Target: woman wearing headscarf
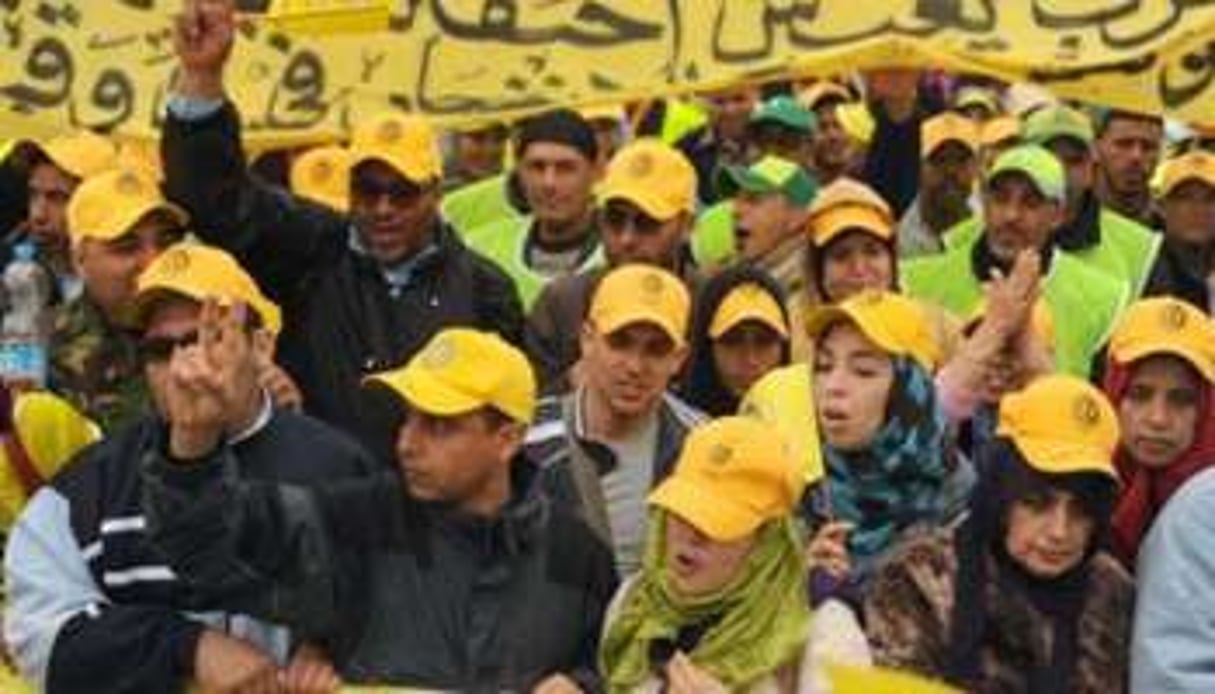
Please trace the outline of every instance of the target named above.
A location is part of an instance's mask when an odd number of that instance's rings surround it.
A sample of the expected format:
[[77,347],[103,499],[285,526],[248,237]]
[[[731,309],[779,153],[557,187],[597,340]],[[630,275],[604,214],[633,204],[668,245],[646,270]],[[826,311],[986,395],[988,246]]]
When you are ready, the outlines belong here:
[[[852,598],[862,593],[874,567],[904,533],[917,526],[943,526],[964,509],[974,476],[969,463],[955,454],[947,420],[935,393],[932,370],[940,355],[935,341],[926,329],[920,304],[899,295],[888,293],[862,293],[812,316],[808,330],[814,341],[814,388],[824,467],[823,475],[810,489],[803,507],[815,532],[808,556],[816,573],[815,600],[834,594]],[[841,595],[836,589],[841,581],[846,589]]]
[[826,657],[863,665],[868,659],[863,637],[853,623],[854,638],[847,648],[852,655],[823,655],[813,650],[810,613],[804,590],[803,546],[794,513],[805,481],[798,466],[772,428],[750,418],[726,417],[701,426],[689,436],[673,474],[652,493],[650,530],[643,570],[622,586],[608,611],[600,650],[600,670],[609,692],[658,691],[700,694],[725,691],[776,692],[815,691],[815,664]]
[[1112,519],[1112,549],[1128,569],[1133,570],[1140,545],[1163,506],[1184,483],[1199,472],[1215,464],[1215,342],[1215,321],[1180,299],[1163,297],[1141,300],[1128,308],[1111,338],[1103,386],[1118,412],[1122,435],[1114,460],[1123,486]]
[[785,293],[778,283],[762,270],[746,263],[727,269],[706,282],[700,292],[693,316],[690,365],[682,391],[687,401],[713,417],[736,413],[742,397],[759,378],[773,369],[788,364],[790,356],[790,327],[785,305]]
[[1133,595],[1132,580],[1113,558],[1100,550],[1118,487],[1111,461],[1118,438],[1117,414],[1101,392],[1073,376],[1056,375],[1039,378],[1022,391],[1006,396],[1000,406],[997,444],[985,450],[984,472],[962,525],[917,536],[902,544],[875,576],[863,612],[876,663],[942,678],[975,692],[1009,692],[1110,694],[1125,691]]

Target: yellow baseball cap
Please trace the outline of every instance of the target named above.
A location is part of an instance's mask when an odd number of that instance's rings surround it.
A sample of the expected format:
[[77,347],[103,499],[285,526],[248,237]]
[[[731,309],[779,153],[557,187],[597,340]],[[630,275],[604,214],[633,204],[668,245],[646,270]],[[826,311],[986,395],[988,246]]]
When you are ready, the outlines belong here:
[[856,142],[866,145],[871,143],[876,127],[876,123],[866,103],[858,101],[854,101],[840,105],[836,110],[835,114],[845,132]]
[[1096,139],[1092,119],[1083,112],[1062,104],[1053,104],[1039,109],[1026,116],[1023,131],[1026,141],[1036,144],[1046,146],[1055,140],[1061,138],[1072,139],[1087,148]]
[[1192,180],[1200,181],[1211,187],[1215,187],[1215,154],[1201,149],[1197,149],[1166,161],[1163,166],[1160,187],[1160,196],[1167,196],[1182,183]]
[[993,118],[985,122],[980,128],[980,142],[985,147],[990,147],[1001,143],[1007,140],[1019,140],[1021,136],[1022,124],[1020,119],[1011,115],[1006,115]]
[[667,271],[655,266],[639,264],[626,264],[611,271],[602,278],[595,290],[588,315],[590,320],[601,334],[610,334],[628,325],[644,322],[659,326],[678,346],[685,343],[690,304],[689,292],[680,280]]
[[895,233],[895,221],[892,211],[883,198],[868,186],[848,177],[841,177],[819,191],[810,208],[810,215],[807,223],[813,245],[821,248],[845,232],[854,229],[863,230],[885,241],[893,240]]
[[402,398],[409,407],[440,417],[458,416],[485,407],[492,407],[519,423],[530,423],[535,410],[537,385],[531,365],[521,351],[496,334],[468,328],[450,328],[439,332],[403,367],[369,376],[366,382],[383,384]]
[[597,199],[600,205],[614,199],[622,199],[634,204],[652,218],[662,221],[670,220],[682,212],[694,213],[696,204],[697,174],[692,165],[681,152],[657,139],[643,138],[623,146],[609,162],[606,173],[597,190]]
[[937,149],[950,142],[955,142],[962,145],[973,154],[979,150],[981,142],[980,127],[973,120],[955,112],[945,112],[923,122],[921,126],[921,159],[928,159]]
[[854,98],[847,88],[831,80],[818,80],[798,92],[797,99],[802,106],[809,110],[813,111],[826,102],[830,101],[841,102],[853,102]]
[[116,239],[126,234],[150,213],[161,211],[169,215],[183,228],[188,222],[188,215],[183,209],[164,198],[156,181],[146,173],[136,168],[112,169],[87,179],[77,187],[69,202],[66,213],[69,235],[73,244],[87,238],[105,241]]
[[578,114],[585,120],[589,122],[596,121],[610,121],[618,123],[624,121],[626,117],[626,113],[624,107],[619,104],[607,104],[603,105],[589,106],[578,109]]
[[791,455],[783,438],[773,426],[753,417],[730,416],[717,419],[694,428],[685,440],[674,470],[649,496],[649,503],[679,517],[713,539],[726,542],[743,538],[769,521],[790,516],[800,499],[804,485],[804,472],[795,457]]
[[1002,112],[998,95],[993,91],[984,87],[972,86],[960,88],[955,96],[954,107],[960,110],[975,106],[983,108],[992,116]]
[[185,240],[167,249],[153,260],[138,278],[135,302],[135,317],[137,326],[146,319],[148,310],[156,298],[166,293],[181,295],[199,302],[213,298],[225,303],[238,301],[248,305],[259,317],[266,330],[277,336],[282,326],[281,314],[278,306],[265,297],[254,280],[231,255],[217,248]]
[[1116,413],[1103,392],[1081,379],[1070,375],[1054,374],[1035,379],[1023,390],[1005,395],[1000,404],[997,435],[1009,438],[1032,468],[1047,474],[1065,474],[1085,472],[1095,472],[1117,479],[1112,460],[1120,435]]
[[831,686],[831,691],[835,694],[963,694],[962,690],[957,689],[946,684],[904,671],[886,668],[850,665],[828,662],[826,668]]
[[748,320],[757,321],[769,327],[782,337],[787,339],[789,335],[787,320],[779,304],[772,295],[757,283],[749,282],[740,284],[729,291],[719,305],[710,323],[708,336],[712,339],[718,339],[736,326]]
[[423,117],[390,113],[384,113],[369,119],[353,129],[349,153],[351,170],[366,161],[377,160],[386,163],[408,180],[415,183],[425,183],[442,178],[442,161],[436,133]]
[[336,210],[345,211],[349,209],[349,194],[350,154],[344,147],[333,145],[311,148],[298,157],[292,164],[290,174],[290,187],[298,195]]
[[885,291],[865,291],[853,296],[838,304],[820,306],[808,318],[807,331],[811,338],[817,338],[830,327],[842,321],[853,323],[863,334],[880,348],[890,354],[910,357],[929,372],[935,371],[943,358],[942,349],[928,326],[930,322],[923,308],[917,301],[896,293]]
[[117,162],[117,151],[115,145],[107,138],[87,130],[80,130],[55,137],[37,147],[55,166],[77,178],[86,179],[101,173],[115,166]]
[[1126,309],[1111,336],[1108,349],[1109,356],[1119,363],[1128,364],[1150,355],[1165,354],[1177,356],[1191,364],[1208,382],[1215,383],[1215,321],[1199,310],[1184,301],[1168,297],[1157,297],[1137,301]]

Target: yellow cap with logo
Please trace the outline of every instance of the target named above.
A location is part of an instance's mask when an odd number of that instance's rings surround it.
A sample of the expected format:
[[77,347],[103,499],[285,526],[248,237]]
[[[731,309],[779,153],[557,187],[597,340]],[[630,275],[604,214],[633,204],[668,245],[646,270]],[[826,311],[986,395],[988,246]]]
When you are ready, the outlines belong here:
[[895,233],[895,221],[891,209],[882,197],[865,184],[847,177],[841,177],[821,190],[810,207],[808,226],[812,243],[820,249],[849,230],[862,230],[885,241],[893,240]]
[[637,206],[647,215],[659,221],[667,221],[684,212],[691,213],[696,209],[697,174],[693,166],[679,150],[655,138],[641,138],[622,147],[609,162],[605,176],[595,192],[600,205],[615,199],[625,200]]
[[885,291],[866,291],[855,295],[838,304],[823,306],[810,315],[807,327],[808,334],[813,338],[820,336],[830,327],[842,321],[853,323],[870,340],[888,354],[910,357],[926,370],[932,373],[942,361],[942,348],[929,328],[930,322],[923,307],[917,301],[896,293]]
[[710,421],[693,429],[685,440],[674,470],[650,495],[649,503],[677,516],[711,538],[726,542],[746,537],[766,523],[792,514],[801,496],[805,481],[804,471],[788,448],[779,432],[771,425],[751,417],[731,416]]
[[167,249],[153,260],[139,276],[135,301],[135,316],[137,324],[142,324],[155,300],[166,293],[180,295],[199,302],[214,298],[222,303],[242,302],[258,315],[264,328],[276,336],[282,328],[281,314],[278,306],[265,297],[254,280],[231,255],[217,248],[185,240]]
[[666,270],[654,266],[639,264],[626,264],[611,271],[602,278],[594,292],[588,317],[600,334],[607,335],[632,324],[647,323],[657,326],[678,346],[685,343],[691,301],[688,290],[680,280]]
[[117,162],[117,150],[114,144],[107,138],[87,130],[79,130],[53,138],[37,147],[54,165],[76,178],[85,179],[103,172],[115,166]]
[[923,122],[921,126],[921,159],[928,159],[939,148],[951,142],[960,144],[972,153],[977,153],[981,143],[980,126],[971,119],[955,112],[945,112]]
[[1215,321],[1188,303],[1171,297],[1156,297],[1137,301],[1126,309],[1110,338],[1108,354],[1117,363],[1128,364],[1151,355],[1172,355],[1183,359],[1194,367],[1207,382],[1215,383]]
[[391,113],[384,113],[362,122],[353,129],[349,151],[351,169],[365,162],[375,160],[384,162],[409,181],[414,183],[423,184],[439,179],[442,175],[442,160],[436,134],[430,124],[423,117]]
[[302,154],[292,163],[289,183],[293,192],[305,198],[340,211],[346,211],[349,207],[349,153],[345,148],[333,145],[312,148]]
[[1160,196],[1168,196],[1172,191],[1183,183],[1190,181],[1199,181],[1211,187],[1215,187],[1215,154],[1201,149],[1196,149],[1187,153],[1168,160],[1161,167]]
[[855,101],[852,94],[845,86],[830,80],[818,80],[797,92],[797,100],[805,108],[811,111],[815,111],[821,105],[832,103],[843,103]]
[[438,333],[403,367],[369,376],[367,382],[383,384],[402,398],[410,407],[435,416],[446,417],[462,415],[486,407],[494,408],[519,423],[530,423],[536,406],[536,379],[530,363],[520,350],[493,333],[466,328],[449,328]]
[[184,227],[188,222],[188,215],[183,209],[164,198],[156,181],[146,173],[136,168],[114,169],[88,179],[78,186],[71,198],[66,211],[68,232],[73,244],[85,239],[104,241],[116,239],[130,232],[133,227],[150,214],[157,212],[164,212],[179,225]]
[[1009,438],[1031,467],[1045,474],[1098,473],[1117,479],[1112,460],[1120,435],[1116,412],[1104,394],[1086,381],[1070,375],[1054,374],[1035,379],[1023,390],[1005,395],[1000,404],[997,435]]
[[738,325],[747,321],[756,321],[770,328],[783,338],[788,338],[789,332],[785,313],[772,294],[756,283],[748,282],[739,285],[730,290],[718,306],[709,325],[709,338],[718,339]]
[[1020,119],[1010,114],[993,118],[985,122],[980,128],[980,142],[985,147],[991,147],[1007,141],[1016,141],[1020,139],[1022,130],[1022,123]]

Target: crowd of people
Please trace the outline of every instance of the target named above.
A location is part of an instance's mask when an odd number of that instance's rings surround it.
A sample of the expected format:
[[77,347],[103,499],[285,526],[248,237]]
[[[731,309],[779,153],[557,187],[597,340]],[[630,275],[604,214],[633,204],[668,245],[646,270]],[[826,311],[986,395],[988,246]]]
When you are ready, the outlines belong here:
[[618,106],[554,110],[438,132],[421,116],[390,112],[354,123],[348,140],[251,156],[225,74],[237,28],[230,2],[192,4],[176,25],[177,73],[157,150],[86,130],[0,149],[4,264],[31,243],[50,285],[47,383],[5,383],[0,400],[0,518],[4,533],[3,689],[60,692],[333,692],[354,684],[451,691],[846,692],[847,673],[902,671],[891,692],[942,683],[963,692],[1215,692],[1215,470],[1215,204],[1215,130],[1151,115],[1057,100],[1036,87],[905,68],[757,85]]

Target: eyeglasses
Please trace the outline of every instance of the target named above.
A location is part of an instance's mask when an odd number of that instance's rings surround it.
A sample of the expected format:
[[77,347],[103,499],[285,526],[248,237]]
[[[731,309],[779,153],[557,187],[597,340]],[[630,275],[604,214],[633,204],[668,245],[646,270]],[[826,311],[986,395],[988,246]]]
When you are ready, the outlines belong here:
[[632,228],[637,233],[643,235],[654,235],[660,230],[664,223],[645,214],[626,207],[614,206],[608,206],[601,211],[601,225],[614,231],[621,232],[628,228]]
[[199,336],[197,331],[191,331],[179,336],[160,336],[143,338],[139,343],[137,351],[140,359],[146,363],[156,363],[168,360],[178,348],[184,348],[197,344]]

